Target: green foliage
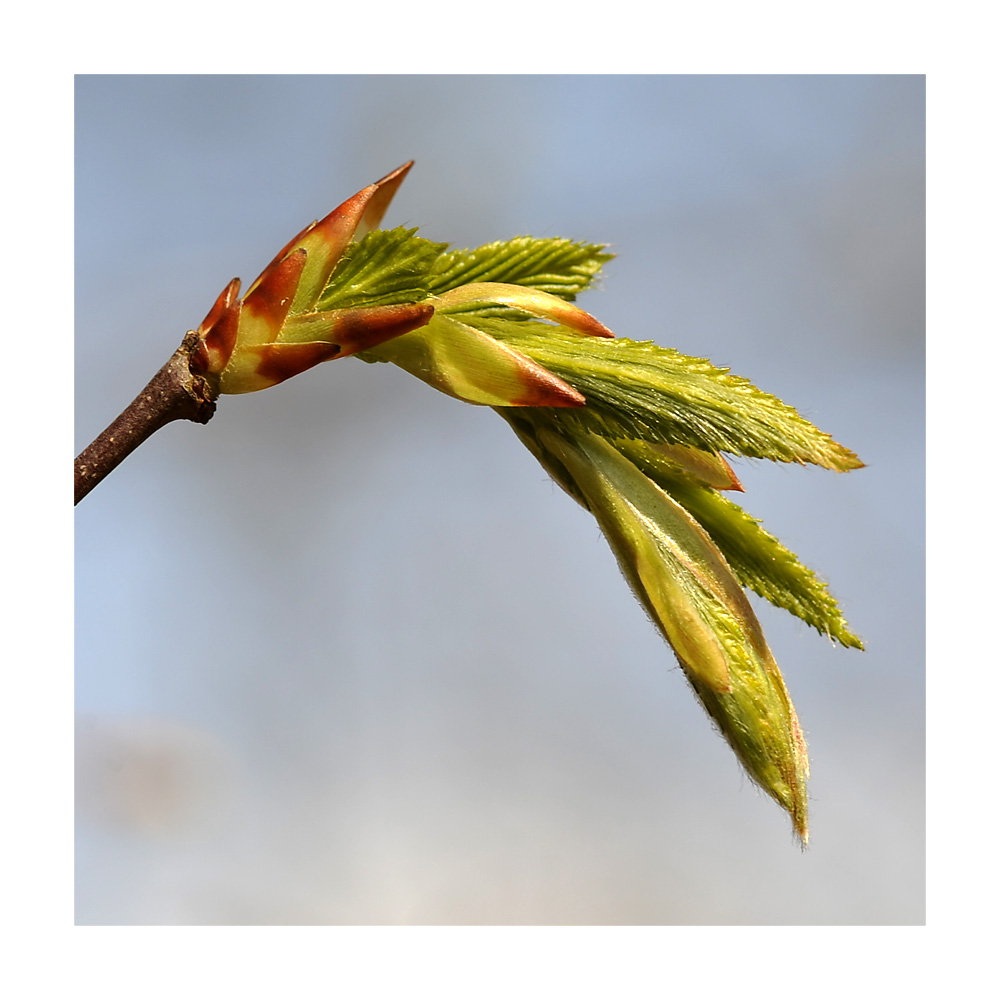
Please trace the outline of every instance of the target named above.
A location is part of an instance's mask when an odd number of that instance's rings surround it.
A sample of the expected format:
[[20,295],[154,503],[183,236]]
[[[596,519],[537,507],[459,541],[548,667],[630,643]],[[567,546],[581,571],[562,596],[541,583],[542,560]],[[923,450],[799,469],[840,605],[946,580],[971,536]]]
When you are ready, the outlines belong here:
[[359,354],[365,361],[391,361],[443,392],[470,403],[493,406],[552,477],[597,519],[631,588],[672,648],[698,697],[752,777],[788,810],[803,842],[808,835],[806,793],[808,762],[804,738],[780,674],[742,587],[746,587],[844,645],[862,648],[823,582],[753,518],[717,490],[738,486],[721,452],[845,471],[862,466],[857,457],[777,398],[725,369],[656,344],[614,337],[592,317],[566,302],[591,285],[611,255],[601,245],[525,237],[457,251],[415,236],[415,229],[373,233],[347,253],[320,299],[323,307],[428,300],[436,309],[429,323]]
[[[607,440],[700,522],[744,586],[847,646],[862,648],[823,582],[742,508],[690,476],[648,445],[660,442],[777,461],[815,464],[841,472],[862,466],[858,458],[783,402],[723,368],[654,343],[584,336],[503,305],[466,309],[450,307],[447,313],[543,366],[583,394],[587,405],[579,408],[535,408],[555,427],[575,435],[593,433]],[[520,284],[571,299],[591,284],[610,255],[601,245],[525,237],[491,243],[473,250],[452,250],[415,236],[415,230],[376,231],[352,247],[335,272],[320,302],[380,304],[433,295],[473,282]],[[539,448],[531,426],[515,408],[497,408],[550,473],[582,503],[584,499],[555,456]],[[366,361],[391,360],[412,341],[415,351],[428,331],[418,331],[377,350],[359,355]],[[480,371],[484,362],[469,358],[468,371]],[[450,367],[462,366],[460,352]]]
[[[447,244],[432,242],[416,235],[417,230],[400,227],[392,230],[377,230],[348,246],[317,302],[316,311],[415,301],[475,282],[503,282],[538,289],[572,302],[578,293],[590,286],[603,264],[614,257],[600,245],[577,243],[566,239],[522,237],[488,244],[475,249],[449,250]],[[512,318],[515,311],[499,307],[496,312]]]
[[417,230],[399,227],[391,230],[374,230],[357,243],[349,244],[319,298],[315,311],[417,302],[424,300],[429,295],[429,274],[448,244],[431,242],[415,235]]
[[465,320],[533,359],[580,391],[588,399],[586,408],[552,414],[558,424],[612,438],[634,438],[788,462],[811,463],[841,472],[862,466],[857,457],[777,398],[707,362],[649,342],[637,342],[624,339],[585,338],[563,329],[532,321],[509,321],[469,316]]
[[777,606],[789,611],[811,626],[839,641],[845,646],[863,649],[862,641],[850,631],[837,603],[821,580],[792,553],[762,527],[760,522],[715,490],[694,482],[642,441],[618,441],[617,448],[646,475],[692,514],[711,537],[742,584]]
[[541,290],[571,301],[582,291],[590,286],[603,265],[614,257],[602,245],[578,243],[562,238],[538,238],[523,236],[509,240],[490,243],[473,250],[454,250],[441,255],[429,278],[429,289],[436,294],[473,282],[496,282],[521,285]]
[[779,671],[742,588],[714,542],[685,507],[663,490],[614,444],[595,434],[562,431],[536,407],[518,415],[511,408],[501,411],[536,457],[596,518],[632,590],[674,651],[696,694],[754,780],[788,811],[804,843],[808,835],[806,787],[808,760],[801,729]]

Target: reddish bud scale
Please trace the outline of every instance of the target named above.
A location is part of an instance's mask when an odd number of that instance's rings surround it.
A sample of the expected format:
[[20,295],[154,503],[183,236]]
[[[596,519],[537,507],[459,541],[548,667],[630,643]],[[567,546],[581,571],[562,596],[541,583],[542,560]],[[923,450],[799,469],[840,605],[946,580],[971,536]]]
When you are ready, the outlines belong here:
[[227,308],[235,301],[240,289],[240,278],[234,278],[220,294],[207,315],[198,328],[197,333],[202,335],[212,328]]
[[378,228],[393,197],[415,161],[411,160],[379,180],[372,186],[376,189],[371,196],[364,211],[355,234],[355,238],[366,235],[371,231]]
[[298,245],[308,252],[307,262],[294,301],[294,313],[305,312],[313,307],[353,236],[375,189],[373,184],[346,201],[313,227],[298,241]]
[[228,381],[223,376],[223,391],[234,392],[254,391],[281,382],[325,361],[348,356],[359,351],[373,348],[387,341],[413,331],[426,324],[433,314],[433,307],[428,304],[401,304],[392,306],[353,309],[296,317],[287,324],[294,330],[302,332],[299,322],[312,320],[327,339],[298,342],[282,342],[249,346],[246,351],[256,359],[249,370]]
[[340,347],[337,343],[311,342],[299,344],[273,344],[261,345],[250,349],[258,356],[255,373],[259,378],[261,388],[280,383],[317,365],[340,355]]
[[317,339],[322,331],[323,338],[335,341],[340,345],[340,355],[345,356],[372,348],[390,339],[425,325],[433,315],[435,309],[428,303],[406,303],[397,305],[365,307],[307,314],[295,317],[288,322],[284,342],[289,343]]
[[312,229],[318,225],[318,222],[314,220],[287,243],[271,261],[264,270],[247,290],[248,296],[260,283],[264,278],[268,271],[283,259]]
[[232,304],[205,335],[203,341],[210,359],[209,371],[218,374],[222,372],[230,361],[238,337],[242,303],[241,299]]
[[197,329],[200,341],[192,355],[191,366],[201,374],[221,372],[230,358],[235,340],[236,326],[224,336],[213,332],[221,319],[236,300],[240,287],[240,278],[234,278],[220,294],[207,315]]
[[243,313],[257,320],[269,331],[268,342],[276,339],[287,317],[307,259],[307,251],[300,248],[266,269],[243,301]]

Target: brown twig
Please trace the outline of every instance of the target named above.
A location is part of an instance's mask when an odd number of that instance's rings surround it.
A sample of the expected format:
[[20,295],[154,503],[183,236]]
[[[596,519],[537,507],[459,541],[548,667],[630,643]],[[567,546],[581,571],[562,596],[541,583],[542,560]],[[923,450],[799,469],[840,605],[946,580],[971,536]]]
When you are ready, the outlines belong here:
[[177,350],[137,397],[105,431],[77,457],[74,468],[75,480],[75,505],[125,458],[155,432],[173,420],[184,419],[206,424],[215,413],[217,393],[205,377],[192,372],[190,365],[191,352],[199,342],[194,332],[187,334]]

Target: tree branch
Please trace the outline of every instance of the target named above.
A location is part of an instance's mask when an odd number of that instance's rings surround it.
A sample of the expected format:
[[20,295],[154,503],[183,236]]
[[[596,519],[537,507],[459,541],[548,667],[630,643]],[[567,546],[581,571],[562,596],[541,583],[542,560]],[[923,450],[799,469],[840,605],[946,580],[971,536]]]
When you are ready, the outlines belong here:
[[177,350],[137,397],[105,431],[77,457],[74,468],[75,482],[75,505],[133,451],[160,428],[175,420],[184,419],[206,424],[215,413],[217,392],[205,377],[192,372],[190,365],[191,354],[198,343],[197,335],[189,331]]

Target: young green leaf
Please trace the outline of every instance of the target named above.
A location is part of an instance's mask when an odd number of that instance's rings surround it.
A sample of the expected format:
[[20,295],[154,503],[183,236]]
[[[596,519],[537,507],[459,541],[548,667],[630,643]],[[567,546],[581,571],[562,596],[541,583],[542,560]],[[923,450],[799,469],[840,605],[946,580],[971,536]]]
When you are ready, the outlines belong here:
[[493,242],[472,250],[465,249],[448,251],[439,258],[428,280],[428,288],[436,295],[468,283],[493,282],[522,285],[542,290],[572,301],[578,293],[590,286],[603,265],[614,257],[602,245],[578,243],[562,238],[538,238],[523,236],[509,240]]
[[416,235],[417,230],[399,227],[391,230],[375,230],[356,243],[348,245],[319,298],[315,311],[384,305],[423,301],[429,295],[428,274],[448,244],[432,242]]
[[788,811],[803,842],[808,838],[806,785],[808,762],[804,737],[781,675],[741,586],[707,533],[682,506],[656,485],[610,443],[597,435],[562,432],[535,409],[515,416],[518,423],[532,425],[532,441],[572,484],[600,525],[631,588],[674,651],[693,689],[752,778]]
[[498,406],[563,407],[583,406],[585,400],[576,390],[526,356],[451,316],[435,313],[428,323],[410,334],[398,337],[367,353],[365,359],[391,362],[445,393],[472,404]]
[[836,601],[823,582],[790,551],[739,506],[712,489],[692,480],[645,442],[620,441],[615,444],[624,455],[687,510],[706,530],[720,550],[740,582],[776,606],[787,610],[822,633],[831,636],[845,646],[863,649],[862,641],[851,632]]
[[841,472],[862,466],[856,455],[819,430],[784,402],[705,360],[689,357],[650,342],[637,342],[621,338],[586,338],[545,323],[467,316],[466,321],[541,364],[581,392],[587,400],[587,407],[557,415],[559,425],[581,432],[590,431],[612,439],[632,439],[688,445],[710,452],[722,451],[785,462],[812,463]]

